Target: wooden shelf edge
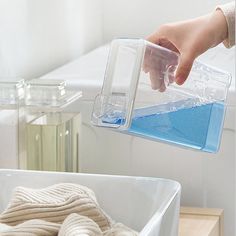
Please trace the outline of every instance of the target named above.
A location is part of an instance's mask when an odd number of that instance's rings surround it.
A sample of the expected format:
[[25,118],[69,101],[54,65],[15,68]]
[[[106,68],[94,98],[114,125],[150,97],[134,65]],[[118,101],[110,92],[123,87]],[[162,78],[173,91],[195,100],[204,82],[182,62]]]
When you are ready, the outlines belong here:
[[204,215],[219,216],[219,217],[223,216],[224,211],[223,209],[213,208],[206,208],[190,207],[181,207],[180,210],[180,214],[186,214],[190,215],[188,214],[200,215]]
[[190,207],[186,207],[182,206],[180,209],[180,215],[194,215],[211,216],[215,216],[219,217],[220,236],[224,236],[224,211],[223,209],[215,208],[208,208]]

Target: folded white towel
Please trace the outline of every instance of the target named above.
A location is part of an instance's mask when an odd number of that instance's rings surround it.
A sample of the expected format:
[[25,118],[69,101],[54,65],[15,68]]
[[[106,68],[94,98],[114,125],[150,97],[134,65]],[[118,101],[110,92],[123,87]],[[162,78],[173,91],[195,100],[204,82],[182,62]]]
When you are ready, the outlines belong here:
[[87,217],[79,215],[75,213],[73,213],[67,217],[63,223],[59,232],[58,236],[101,236],[103,235],[101,230],[97,224],[93,221]]
[[23,187],[17,187],[14,191],[13,196],[7,208],[0,216],[0,223],[4,223],[13,226],[32,219],[41,219],[50,222],[58,223],[62,223],[69,214],[73,213],[77,213],[84,216],[88,217],[98,224],[101,230],[104,231],[110,229],[112,224],[112,220],[106,214],[99,206],[96,199],[94,192],[88,188],[80,185],[68,183],[61,183],[63,184],[58,184],[42,189],[31,189]]
[[3,236],[57,236],[60,228],[60,224],[55,223],[47,222],[43,220],[39,220],[35,219],[36,220],[30,220],[16,226],[9,226],[1,224],[0,227],[0,235]]

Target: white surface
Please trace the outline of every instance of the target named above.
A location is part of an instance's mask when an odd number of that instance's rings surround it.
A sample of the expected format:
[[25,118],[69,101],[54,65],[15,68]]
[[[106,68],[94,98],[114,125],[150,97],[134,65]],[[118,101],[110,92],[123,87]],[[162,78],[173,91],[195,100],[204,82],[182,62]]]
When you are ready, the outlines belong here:
[[0,60],[1,58],[0,72],[1,76],[5,75],[20,76],[24,78],[29,78],[36,77],[49,71],[88,51],[102,43],[102,5],[100,0],[10,0],[0,0]]
[[[225,235],[236,235],[235,222],[236,224],[236,167],[235,163],[236,151],[236,142],[235,129],[236,111],[233,105],[236,101],[234,87],[232,84],[230,95],[229,106],[227,110],[220,151],[216,155],[183,149],[168,145],[139,138],[112,132],[106,129],[91,127],[90,122],[94,96],[99,92],[102,85],[108,51],[108,47],[102,47],[77,60],[66,65],[46,75],[45,78],[59,78],[68,79],[69,84],[76,89],[82,89],[84,94],[83,101],[74,104],[73,110],[80,110],[82,114],[83,125],[82,126],[82,142],[80,151],[81,163],[81,171],[91,173],[103,173],[125,175],[133,175],[163,177],[178,180],[182,186],[182,205],[191,206],[224,208],[225,212]],[[205,61],[210,64],[217,66],[223,69],[226,66],[233,70],[235,57],[231,49],[229,55],[224,48],[216,48],[203,56]]]
[[109,45],[105,45],[100,47],[85,55],[55,70],[51,74],[51,72],[41,77],[43,78],[52,79],[62,79],[67,80],[67,85],[75,89],[83,91],[83,100],[93,100],[95,95],[99,92],[102,86],[109,50]]
[[230,1],[226,0],[183,0],[179,1],[167,0],[163,1],[153,0],[107,0],[103,0],[103,41],[108,42],[115,37],[145,37],[154,31],[162,24],[175,21],[184,20],[206,14],[213,11],[216,5],[226,3]]
[[1,188],[0,199],[0,212],[6,207],[10,199],[12,190],[17,186],[21,186],[35,188],[40,188],[52,185],[53,184],[66,182],[75,183],[87,186],[94,191],[100,205],[112,218],[118,222],[121,222],[134,229],[140,232],[139,236],[177,236],[178,228],[180,189],[180,185],[175,181],[153,178],[98,175],[75,174],[71,174],[51,172],[34,172],[20,171],[0,170],[0,184]]

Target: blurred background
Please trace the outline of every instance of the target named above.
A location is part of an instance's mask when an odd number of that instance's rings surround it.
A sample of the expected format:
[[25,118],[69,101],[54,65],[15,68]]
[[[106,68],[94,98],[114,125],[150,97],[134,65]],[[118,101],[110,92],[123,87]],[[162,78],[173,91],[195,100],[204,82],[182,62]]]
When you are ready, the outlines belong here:
[[53,69],[86,53],[98,46],[106,43],[115,37],[145,37],[164,23],[173,21],[186,19],[198,16],[209,12],[213,10],[217,4],[221,4],[227,2],[226,0],[200,0],[196,1],[182,0],[178,1],[168,0],[163,1],[153,0],[90,0],[0,0],[0,71],[2,75],[17,75],[27,79],[45,74]]

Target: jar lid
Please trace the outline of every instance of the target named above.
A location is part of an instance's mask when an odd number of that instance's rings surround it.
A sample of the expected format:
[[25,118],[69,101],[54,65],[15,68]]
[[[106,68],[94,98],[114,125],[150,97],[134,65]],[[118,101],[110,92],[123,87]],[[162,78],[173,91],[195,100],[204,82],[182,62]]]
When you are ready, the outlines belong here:
[[62,80],[58,80],[42,79],[38,78],[40,79],[33,79],[25,82],[25,105],[29,107],[33,107],[43,109],[60,109],[65,107],[82,96],[82,92],[81,91],[77,91],[71,90],[66,87],[66,81]]
[[10,107],[14,106],[18,104],[20,99],[23,99],[24,95],[24,79],[15,77],[4,77],[0,78],[0,106],[3,107]]

